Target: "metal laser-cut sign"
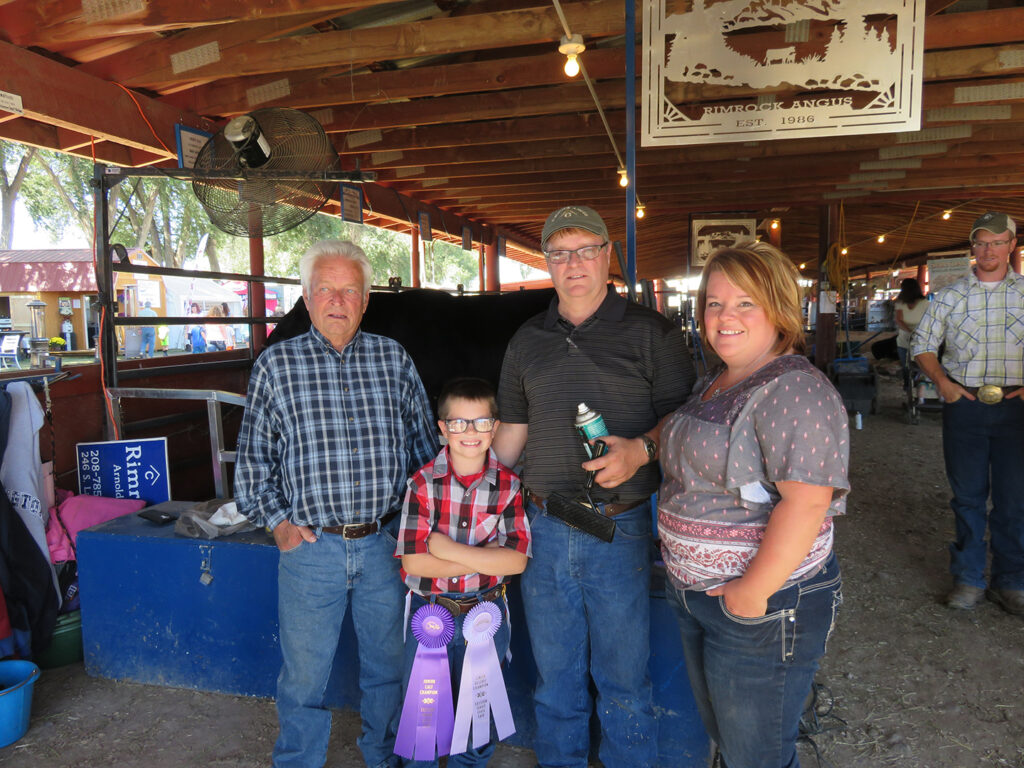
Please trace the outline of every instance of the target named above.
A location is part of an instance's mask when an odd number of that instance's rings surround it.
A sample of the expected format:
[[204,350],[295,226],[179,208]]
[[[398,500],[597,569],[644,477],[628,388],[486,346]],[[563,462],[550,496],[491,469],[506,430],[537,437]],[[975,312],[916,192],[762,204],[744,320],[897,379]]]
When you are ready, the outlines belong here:
[[646,147],[919,130],[921,117],[925,0],[692,0],[643,0],[642,142]]

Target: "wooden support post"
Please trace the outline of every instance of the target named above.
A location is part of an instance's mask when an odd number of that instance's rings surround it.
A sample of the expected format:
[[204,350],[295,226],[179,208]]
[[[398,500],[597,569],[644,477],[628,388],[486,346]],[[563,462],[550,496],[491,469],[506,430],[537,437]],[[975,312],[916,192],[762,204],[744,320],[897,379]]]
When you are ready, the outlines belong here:
[[1021,275],[1021,264],[1022,260],[1021,253],[1021,249],[1017,248],[1010,254],[1010,265],[1013,271]]
[[497,240],[497,235],[495,235],[492,242],[486,245],[485,256],[485,291],[500,291],[500,277],[498,251]]
[[478,252],[478,290],[482,292],[486,289],[485,266],[486,262],[485,255],[485,245],[480,242]]
[[[266,317],[265,290],[265,283],[250,281],[248,285],[248,314],[250,318]],[[249,258],[251,275],[261,277],[265,275],[264,254],[264,242],[262,237],[249,237]],[[251,354],[254,360],[266,345],[266,324],[250,325],[250,344]]]
[[836,318],[835,309],[827,313],[823,312],[822,297],[827,289],[832,296],[837,287],[829,285],[826,274],[826,262],[830,245],[837,235],[838,210],[835,204],[819,207],[819,270],[817,287],[818,305],[815,339],[815,366],[824,371],[835,358],[836,333],[835,322]]
[[412,286],[416,288],[421,288],[421,264],[419,242],[419,230],[414,228],[411,233],[411,272]]

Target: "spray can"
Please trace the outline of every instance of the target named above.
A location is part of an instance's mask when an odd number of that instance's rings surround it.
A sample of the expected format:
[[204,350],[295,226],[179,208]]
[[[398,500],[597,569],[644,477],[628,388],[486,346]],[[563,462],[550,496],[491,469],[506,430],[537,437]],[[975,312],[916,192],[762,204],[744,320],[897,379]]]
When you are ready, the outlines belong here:
[[862,429],[862,415],[858,410],[855,414],[855,429],[860,430]]
[[609,435],[607,427],[601,414],[594,411],[585,404],[581,402],[578,407],[574,422],[576,431],[584,442],[584,446],[589,457],[593,458],[592,450],[588,441]]

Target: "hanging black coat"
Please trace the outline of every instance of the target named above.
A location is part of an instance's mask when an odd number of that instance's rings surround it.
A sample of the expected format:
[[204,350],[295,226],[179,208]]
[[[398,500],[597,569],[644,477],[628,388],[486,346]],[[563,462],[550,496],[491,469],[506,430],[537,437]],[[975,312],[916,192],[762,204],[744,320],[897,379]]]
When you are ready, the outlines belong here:
[[58,611],[58,601],[49,564],[22,520],[9,501],[6,491],[0,483],[0,587],[3,591],[12,628],[30,632],[33,656],[48,648],[51,642]]

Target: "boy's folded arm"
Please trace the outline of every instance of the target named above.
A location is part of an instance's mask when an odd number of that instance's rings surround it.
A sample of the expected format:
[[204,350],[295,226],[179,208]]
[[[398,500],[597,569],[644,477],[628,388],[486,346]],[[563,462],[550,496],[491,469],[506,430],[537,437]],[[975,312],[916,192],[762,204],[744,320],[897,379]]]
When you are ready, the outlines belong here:
[[473,546],[456,542],[444,535],[434,532],[428,540],[431,551],[440,550],[439,555],[449,561],[461,564],[469,568],[471,572],[477,572],[490,576],[506,576],[521,573],[525,568],[528,561],[527,555],[511,548],[499,546]]
[[428,553],[418,553],[402,555],[402,568],[410,575],[422,578],[449,578],[469,575],[477,571],[461,563],[444,559]]

